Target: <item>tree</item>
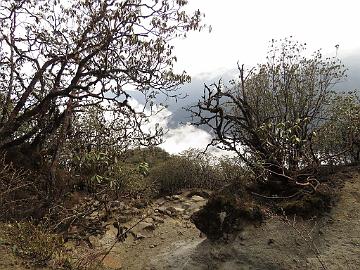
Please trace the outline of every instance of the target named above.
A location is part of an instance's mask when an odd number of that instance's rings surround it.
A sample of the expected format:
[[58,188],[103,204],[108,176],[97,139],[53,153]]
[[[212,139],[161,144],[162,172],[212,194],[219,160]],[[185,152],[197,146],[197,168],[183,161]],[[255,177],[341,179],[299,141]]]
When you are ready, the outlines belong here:
[[[178,74],[173,73],[173,65],[176,60],[170,42],[173,38],[185,35],[188,31],[199,30],[203,27],[200,23],[202,14],[198,11],[189,16],[184,10],[188,1],[182,0],[143,1],[139,0],[71,0],[67,1],[47,0],[11,0],[0,2],[0,26],[2,30],[0,36],[0,150],[7,150],[15,147],[30,146],[31,151],[46,152],[52,156],[52,166],[56,165],[63,145],[71,136],[71,127],[78,121],[77,117],[90,107],[104,108],[126,119],[132,118],[138,124],[132,124],[130,128],[139,130],[140,120],[147,116],[134,110],[129,103],[132,91],[139,91],[144,94],[147,107],[151,106],[153,100],[159,93],[174,97],[176,87],[190,79],[186,73]],[[125,136],[118,139],[125,140],[130,138]]]
[[323,58],[321,52],[317,51],[309,58],[303,56],[305,49],[305,44],[301,44],[290,39],[286,39],[279,42],[272,40],[266,63],[259,65],[246,73],[244,66],[238,66],[240,75],[239,80],[231,82],[230,86],[226,86],[220,81],[209,86],[205,85],[204,95],[197,105],[190,108],[196,120],[195,124],[210,127],[216,137],[210,143],[220,148],[236,152],[241,161],[247,165],[264,179],[280,179],[282,183],[310,186],[316,188],[317,182],[310,174],[303,174],[305,169],[319,163],[318,157],[311,147],[314,133],[324,122],[324,112],[332,92],[332,86],[340,81],[344,76],[344,68],[337,59]]

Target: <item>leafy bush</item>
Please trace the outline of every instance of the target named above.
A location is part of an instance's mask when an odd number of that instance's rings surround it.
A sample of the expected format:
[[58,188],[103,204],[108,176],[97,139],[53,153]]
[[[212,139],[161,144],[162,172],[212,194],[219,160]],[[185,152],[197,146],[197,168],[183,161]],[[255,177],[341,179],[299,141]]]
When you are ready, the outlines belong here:
[[75,157],[72,163],[73,167],[73,171],[80,179],[79,183],[82,188],[84,188],[91,193],[95,193],[100,191],[104,191],[115,194],[117,196],[122,193],[125,193],[133,195],[137,195],[148,191],[151,187],[147,177],[149,173],[149,164],[146,162],[139,162],[133,163],[122,161],[115,155],[111,155],[106,152],[102,152],[91,150],[90,152],[84,153]]
[[319,161],[329,164],[350,163],[355,163],[360,161],[360,99],[356,92],[350,92],[348,93],[338,94],[333,97],[327,111],[326,122],[322,125],[314,139],[314,147],[319,156],[320,156]]
[[165,161],[160,163],[150,170],[150,176],[153,182],[155,183],[160,194],[172,194],[184,188],[203,188],[213,190],[223,186],[240,178],[244,171],[241,166],[230,159],[221,159],[219,160],[209,154],[205,154],[195,150],[191,150],[185,152],[180,155],[174,156]]

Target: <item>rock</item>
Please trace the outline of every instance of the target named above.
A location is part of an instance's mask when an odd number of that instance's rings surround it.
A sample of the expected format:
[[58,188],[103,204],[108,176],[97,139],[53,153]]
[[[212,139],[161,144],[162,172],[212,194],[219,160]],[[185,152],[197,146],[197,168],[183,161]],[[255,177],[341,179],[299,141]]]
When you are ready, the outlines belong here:
[[186,202],[182,204],[182,206],[184,209],[188,209],[193,205],[191,203],[187,202]]
[[167,211],[166,207],[161,206],[159,207],[158,207],[154,210],[156,211],[160,212],[158,213],[166,214],[166,209]]
[[147,237],[140,233],[139,233],[135,234],[135,236],[136,240],[140,240],[145,238]]
[[192,190],[194,191],[190,191],[187,195],[188,199],[189,198],[195,195],[205,198],[209,198],[210,196],[210,192],[203,190]]
[[135,227],[139,230],[144,231],[144,230],[146,231],[150,231],[155,230],[156,226],[152,223],[145,222],[141,222]]
[[147,219],[146,217],[143,221],[148,223],[152,223],[153,222],[153,218],[148,217]]
[[90,243],[92,247],[93,248],[98,247],[100,244],[99,239],[95,236],[91,235],[90,237],[89,235],[89,239],[88,237]]
[[154,248],[158,245],[155,244],[153,244],[148,247],[153,248]]
[[181,196],[179,195],[174,195],[170,198],[173,200],[181,200]]
[[118,201],[113,201],[110,203],[110,207],[116,210],[124,210],[128,208],[124,202]]
[[115,219],[120,223],[125,223],[131,221],[132,218],[129,216],[119,216]]
[[202,197],[197,195],[195,195],[191,197],[191,200],[195,202],[202,202],[206,200]]
[[98,211],[94,211],[94,212],[90,214],[90,218],[93,219],[97,217],[99,217],[99,212]]
[[164,223],[164,219],[163,219],[159,217],[154,216],[156,217],[151,218],[155,221],[153,222],[160,223]]
[[179,207],[175,207],[171,206],[172,207],[168,207],[167,210],[171,212],[171,215],[180,215],[184,213],[185,211],[185,209]]
[[275,240],[273,239],[268,239],[268,243],[267,241],[268,245],[270,245],[275,243]]

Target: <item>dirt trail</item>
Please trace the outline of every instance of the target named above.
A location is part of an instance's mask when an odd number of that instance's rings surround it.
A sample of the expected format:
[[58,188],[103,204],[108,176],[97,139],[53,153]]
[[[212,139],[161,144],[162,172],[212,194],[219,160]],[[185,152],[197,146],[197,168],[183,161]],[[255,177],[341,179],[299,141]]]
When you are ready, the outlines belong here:
[[[198,231],[192,227],[179,233],[182,221],[169,219],[159,228],[159,232],[167,231],[166,239],[154,249],[147,249],[151,243],[151,237],[136,245],[135,252],[131,249],[127,251],[128,259],[132,258],[133,264],[124,263],[123,269],[148,269],[275,269],[358,269],[360,262],[360,179],[359,168],[353,168],[351,172],[338,173],[334,176],[346,181],[341,193],[338,204],[330,213],[319,219],[305,221],[298,218],[287,220],[283,217],[274,217],[258,228],[252,227],[247,228],[233,239],[217,243],[213,243],[205,239],[199,238]],[[180,225],[174,227],[173,222]]]
[[[228,240],[214,243],[200,236],[199,232],[189,220],[190,214],[206,203],[206,199],[197,195],[191,196],[187,193],[159,199],[141,211],[151,214],[128,233],[125,241],[117,243],[105,261],[106,269],[127,269],[131,270],[142,269],[154,270],[169,269],[285,269],[358,269],[360,262],[360,175],[358,167],[332,176],[345,182],[341,192],[339,201],[330,213],[318,219],[304,221],[299,218],[287,220],[282,217],[275,216],[259,227],[248,227],[242,232]],[[94,248],[100,250],[108,247],[115,242],[117,230],[112,223],[109,223],[107,233],[101,237],[91,237],[90,241]],[[4,260],[0,260],[0,270],[13,269],[20,270],[24,269],[11,255]],[[139,220],[140,214],[129,220],[124,217],[119,217],[122,226],[129,228]],[[131,213],[137,209],[128,208],[123,211]],[[4,251],[0,248],[0,257]],[[74,246],[74,252],[79,248]]]

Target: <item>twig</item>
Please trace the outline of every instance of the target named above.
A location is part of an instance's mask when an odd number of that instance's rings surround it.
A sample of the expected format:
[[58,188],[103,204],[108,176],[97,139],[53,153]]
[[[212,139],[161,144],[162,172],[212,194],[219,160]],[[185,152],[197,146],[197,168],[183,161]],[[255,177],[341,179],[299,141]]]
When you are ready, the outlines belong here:
[[292,198],[296,196],[301,192],[299,191],[289,196],[268,196],[260,194],[253,192],[251,192],[251,194],[256,196],[268,199],[287,199]]
[[132,226],[123,232],[119,235],[117,236],[115,241],[106,252],[102,258],[99,263],[99,265],[102,264],[105,259],[109,254],[114,247],[120,240],[124,236],[131,230],[135,227],[141,222],[151,215],[153,213],[151,212],[145,215]]
[[302,232],[295,226],[296,224],[296,216],[294,216],[294,218],[292,222],[290,221],[286,215],[284,210],[282,208],[283,216],[283,217],[287,224],[291,226],[300,237],[306,242],[310,242],[311,244],[311,249],[314,253],[317,259],[321,265],[324,270],[327,270],[327,268],[325,265],[325,264],[320,257],[320,253],[319,250],[313,240],[312,236],[310,235],[313,230],[313,229],[308,233],[308,237],[304,236]]

